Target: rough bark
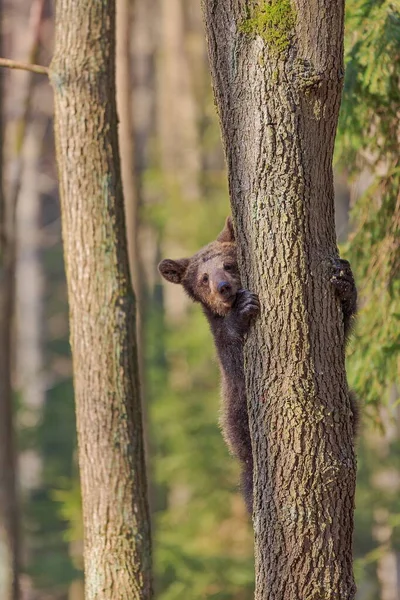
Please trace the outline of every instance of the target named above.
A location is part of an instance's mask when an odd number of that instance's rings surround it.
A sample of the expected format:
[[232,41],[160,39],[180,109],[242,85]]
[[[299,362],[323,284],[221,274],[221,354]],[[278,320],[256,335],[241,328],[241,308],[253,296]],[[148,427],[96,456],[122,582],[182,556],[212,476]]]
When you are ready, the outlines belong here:
[[86,600],[125,598],[145,599],[151,597],[150,564],[150,531],[147,498],[135,331],[135,300],[130,282],[119,159],[115,94],[115,2],[111,0],[99,3],[94,0],[59,0],[56,13],[56,47],[51,69],[51,79],[55,93],[56,144],[61,196],[62,224],[70,310],[71,342],[74,370],[80,469],[83,501]]
[[254,516],[257,600],[330,599],[353,599],[355,591],[352,569],[352,540],[355,476],[356,469],[352,433],[352,418],[345,372],[344,345],[341,309],[329,281],[332,261],[337,257],[334,218],[332,156],[343,78],[343,22],[344,0],[292,0],[272,0],[263,6],[267,25],[263,27],[259,9],[254,4],[235,0],[203,0],[212,76],[228,167],[232,210],[237,230],[238,252],[244,286],[260,296],[262,314],[249,336],[245,350],[245,362],[249,415],[254,457]]

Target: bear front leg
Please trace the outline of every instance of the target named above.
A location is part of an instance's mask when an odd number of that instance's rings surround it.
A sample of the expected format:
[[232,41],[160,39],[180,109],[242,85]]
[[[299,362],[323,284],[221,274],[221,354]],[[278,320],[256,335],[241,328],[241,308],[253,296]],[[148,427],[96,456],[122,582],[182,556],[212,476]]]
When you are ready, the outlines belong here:
[[347,339],[351,330],[353,320],[357,307],[357,290],[355,284],[354,278],[349,261],[339,258],[334,261],[333,268],[333,274],[331,278],[331,281],[335,288],[341,302],[343,314],[345,339]]

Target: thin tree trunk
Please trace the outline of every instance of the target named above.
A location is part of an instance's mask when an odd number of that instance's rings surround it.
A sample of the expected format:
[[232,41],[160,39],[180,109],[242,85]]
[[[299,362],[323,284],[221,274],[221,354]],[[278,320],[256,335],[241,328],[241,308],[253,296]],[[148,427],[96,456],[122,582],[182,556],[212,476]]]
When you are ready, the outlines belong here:
[[139,300],[138,249],[137,237],[138,233],[138,209],[137,192],[135,180],[135,159],[133,139],[132,98],[131,53],[130,43],[132,31],[132,5],[131,0],[117,0],[116,7],[117,11],[116,16],[116,59],[117,105],[119,121],[118,133],[121,163],[121,169],[125,206],[127,237],[129,260],[132,281],[137,300]]
[[71,343],[74,368],[80,471],[81,475],[85,544],[84,553],[87,600],[112,600],[116,598],[143,599],[151,597],[150,564],[150,529],[148,512],[135,332],[135,301],[130,282],[119,159],[115,94],[115,1],[107,0],[100,4],[94,0],[58,0],[56,16],[56,47],[51,69],[51,78],[55,92],[56,143],[60,182],[63,233],[71,324]]
[[[19,600],[19,542],[18,509],[16,486],[16,457],[14,433],[12,372],[13,362],[13,310],[15,295],[15,212],[14,208],[6,198],[4,193],[3,178],[3,73],[0,73],[0,598],[7,600]],[[0,23],[3,15],[3,3],[0,1]],[[2,32],[0,32],[0,56],[2,53]]]
[[19,542],[18,509],[16,486],[16,455],[14,433],[12,373],[13,359],[13,310],[15,294],[15,229],[9,219],[8,206],[4,207],[4,191],[0,190],[2,210],[0,257],[0,597],[5,600],[17,600],[19,596],[18,574],[19,570]]
[[259,294],[263,313],[250,334],[245,350],[245,362],[250,422],[254,459],[254,516],[257,600],[330,599],[353,599],[355,591],[352,569],[352,542],[355,472],[351,412],[344,364],[344,339],[340,306],[329,280],[333,261],[337,256],[334,221],[332,156],[343,78],[343,22],[344,0],[273,0],[260,6],[225,0],[203,0],[214,90],[219,111],[228,167],[232,209],[237,229],[239,259],[244,285]]
[[134,2],[132,41],[132,48],[134,91],[133,89],[135,108],[133,118],[135,141],[135,165],[137,172],[137,185],[141,190],[143,175],[150,162],[156,127],[156,56],[159,44],[158,23],[154,16],[159,10],[159,0],[141,0]]
[[162,58],[159,62],[158,77],[159,81],[158,108],[158,118],[161,166],[168,182],[178,183],[179,191],[186,200],[196,200],[200,195],[199,177],[201,164],[198,127],[199,123],[198,105],[195,98],[193,81],[199,76],[190,66],[187,38],[187,23],[185,17],[185,0],[160,0],[160,36],[162,47]]
[[390,392],[388,406],[380,406],[380,416],[383,426],[383,431],[372,430],[366,438],[366,442],[376,457],[380,466],[374,471],[370,484],[377,498],[382,497],[383,503],[377,502],[374,512],[374,522],[372,530],[372,534],[377,543],[381,545],[381,551],[377,563],[377,576],[379,584],[379,600],[400,600],[400,551],[396,542],[395,528],[391,522],[392,513],[387,507],[387,499],[398,497],[400,490],[400,482],[393,468],[393,461],[391,453],[398,443],[400,438],[400,411],[398,386],[394,385]]
[[[36,115],[36,120],[27,126],[24,148],[23,168],[16,217],[17,221],[16,284],[15,310],[16,314],[16,339],[15,360],[16,384],[20,397],[21,407],[18,414],[18,424],[21,428],[37,426],[43,411],[46,389],[44,374],[43,337],[43,311],[44,279],[40,251],[43,240],[41,229],[41,196],[39,172],[38,167],[43,148],[43,141],[47,119]],[[26,493],[37,487],[41,483],[42,467],[42,458],[36,449],[31,447],[19,453],[19,476],[21,490]]]
[[[143,341],[143,273],[141,259],[141,250],[139,242],[139,225],[140,187],[138,179],[141,175],[136,168],[136,159],[133,120],[133,108],[134,102],[132,68],[131,61],[131,40],[133,32],[133,2],[129,0],[116,0],[116,79],[118,122],[118,133],[125,212],[128,251],[130,271],[136,302],[136,318],[137,354],[141,387],[141,398],[145,397]],[[149,437],[147,429],[148,418],[146,412],[146,404],[143,404],[143,418],[145,457],[149,456]]]

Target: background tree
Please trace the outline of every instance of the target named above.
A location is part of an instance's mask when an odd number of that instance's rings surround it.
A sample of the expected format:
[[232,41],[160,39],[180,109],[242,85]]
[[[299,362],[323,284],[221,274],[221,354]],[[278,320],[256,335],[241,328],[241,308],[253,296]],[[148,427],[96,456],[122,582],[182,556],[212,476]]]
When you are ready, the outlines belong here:
[[254,514],[256,573],[256,598],[280,599],[298,597],[354,598],[355,589],[352,571],[352,541],[355,477],[352,417],[345,374],[341,312],[329,281],[336,252],[332,159],[343,77],[343,34],[344,2],[316,1],[312,6],[303,1],[276,0],[246,5],[204,1],[204,9],[213,82],[220,118],[228,170],[232,210],[237,226],[238,247],[244,286],[259,294],[263,314],[251,334],[245,352],[250,421],[255,462],[254,481]]
[[[13,344],[14,337],[13,333],[15,288],[15,245],[16,241],[15,222],[15,207],[5,198],[3,183],[3,156],[2,154],[0,172],[0,556],[0,595],[7,600],[17,600],[19,596],[19,585],[18,581],[19,565],[19,540],[16,483],[16,456],[14,432],[12,370]],[[2,116],[3,102],[3,73],[0,73],[0,147],[3,154],[3,120]],[[2,18],[3,7],[1,3],[0,8],[0,17]]]
[[55,53],[51,66],[51,78],[55,93],[55,127],[61,198],[64,247],[67,269],[79,452],[85,538],[85,582],[87,599],[113,598],[117,590],[120,597],[147,598],[151,596],[150,563],[150,528],[147,502],[135,325],[135,301],[130,281],[119,160],[115,89],[115,2],[111,1],[100,6],[92,0],[79,1],[63,0],[57,4]]
[[118,0],[116,15],[116,52],[117,104],[119,123],[119,142],[126,217],[128,252],[133,287],[138,301],[139,297],[139,277],[138,272],[139,268],[138,247],[138,197],[135,179],[135,156],[133,143],[132,90],[131,43],[132,21],[132,3],[128,0]]
[[[15,392],[30,370],[31,378],[31,397],[26,399],[26,407],[35,395],[35,384],[32,375],[40,356],[36,346],[33,351],[31,343],[39,323],[35,318],[29,322],[29,300],[35,293],[39,278],[35,278],[34,253],[25,252],[22,240],[28,244],[26,228],[27,211],[35,211],[35,203],[32,195],[28,206],[24,201],[26,197],[23,174],[27,157],[24,148],[33,84],[32,73],[19,73],[17,77],[7,83],[13,88],[14,112],[12,118],[5,121],[7,125],[3,136],[3,118],[1,118],[1,156],[0,269],[0,400],[1,412],[0,491],[1,517],[2,573],[0,577],[0,594],[5,598],[18,598],[21,563],[20,521],[17,467],[18,462],[15,437]],[[7,37],[7,53],[19,53],[30,62],[34,61],[38,47],[38,36],[43,8],[43,0],[38,0],[32,4],[29,15],[28,32],[24,30],[24,45],[18,44],[16,31],[5,26],[2,18],[1,42]],[[24,259],[28,256],[32,260],[25,276],[27,281],[33,274],[25,299],[24,311],[16,310],[17,298],[21,299],[24,295],[16,293],[16,280],[23,269]],[[22,327],[16,327],[26,315],[24,343],[20,343]],[[1,93],[1,110],[8,113],[8,102],[4,102],[3,87]],[[3,169],[6,173],[6,185],[3,186]],[[4,152],[4,139],[9,141]],[[7,168],[2,169],[5,157]],[[8,93],[6,100],[11,99],[12,94]],[[25,484],[23,472],[20,481]],[[18,19],[18,6],[15,11]],[[24,236],[18,240],[18,234]],[[31,324],[34,330],[28,330]]]

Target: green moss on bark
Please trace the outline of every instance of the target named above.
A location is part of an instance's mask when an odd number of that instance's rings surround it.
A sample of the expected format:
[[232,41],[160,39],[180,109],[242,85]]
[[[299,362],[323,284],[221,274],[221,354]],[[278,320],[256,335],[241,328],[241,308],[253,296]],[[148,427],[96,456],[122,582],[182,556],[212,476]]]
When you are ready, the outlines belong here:
[[296,13],[289,0],[270,0],[254,7],[252,14],[239,25],[239,30],[244,33],[254,37],[258,35],[267,43],[271,51],[276,54],[280,54],[287,49],[290,43],[290,35],[294,27],[296,20]]

